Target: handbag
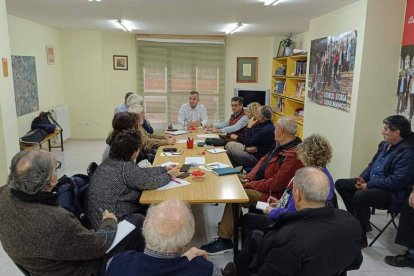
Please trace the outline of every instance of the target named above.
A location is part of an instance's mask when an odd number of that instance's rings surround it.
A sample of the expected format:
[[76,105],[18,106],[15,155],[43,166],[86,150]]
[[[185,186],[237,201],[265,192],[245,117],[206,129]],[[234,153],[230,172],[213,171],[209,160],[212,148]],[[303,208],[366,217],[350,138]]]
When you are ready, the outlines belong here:
[[206,138],[205,140],[205,144],[207,145],[218,146],[222,146],[226,145],[227,142],[225,140],[217,138]]
[[39,143],[48,135],[47,132],[42,129],[33,129],[25,134],[24,136],[20,138],[20,141],[24,143]]

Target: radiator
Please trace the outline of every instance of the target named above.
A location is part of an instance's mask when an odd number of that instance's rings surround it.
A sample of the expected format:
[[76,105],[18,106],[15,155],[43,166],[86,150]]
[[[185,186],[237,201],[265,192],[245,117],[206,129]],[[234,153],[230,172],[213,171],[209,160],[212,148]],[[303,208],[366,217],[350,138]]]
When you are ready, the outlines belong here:
[[[71,137],[70,125],[69,110],[69,109],[67,105],[62,105],[64,106],[59,106],[49,109],[49,111],[55,120],[56,120],[63,130],[63,139],[64,141]],[[52,141],[54,144],[55,142],[59,143],[59,141]]]

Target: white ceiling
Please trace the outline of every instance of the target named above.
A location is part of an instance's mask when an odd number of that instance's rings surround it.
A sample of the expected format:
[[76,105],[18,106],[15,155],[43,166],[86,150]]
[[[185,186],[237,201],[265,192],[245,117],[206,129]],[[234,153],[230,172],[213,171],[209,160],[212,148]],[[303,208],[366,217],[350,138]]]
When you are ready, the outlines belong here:
[[288,33],[300,33],[308,30],[309,20],[360,0],[287,0],[275,6],[263,6],[264,0],[102,0],[102,2],[90,2],[86,0],[6,0],[7,13],[22,18],[48,26],[60,29],[85,29],[123,31],[113,23],[118,18],[131,21],[135,28],[132,33],[151,34],[219,35],[224,35],[224,30],[232,23],[242,22],[248,25],[233,35],[254,36],[273,36],[284,35]]

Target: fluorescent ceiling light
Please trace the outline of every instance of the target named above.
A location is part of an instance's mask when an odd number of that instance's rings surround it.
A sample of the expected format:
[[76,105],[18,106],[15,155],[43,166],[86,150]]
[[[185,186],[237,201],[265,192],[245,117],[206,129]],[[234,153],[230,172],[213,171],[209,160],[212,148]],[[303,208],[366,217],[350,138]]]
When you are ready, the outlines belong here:
[[264,3],[265,6],[269,6],[270,5],[276,6],[276,5],[281,3],[287,0],[266,0]]
[[226,34],[232,34],[237,31],[239,31],[242,27],[246,26],[245,25],[241,23],[237,23],[235,26],[234,23],[231,27],[226,30]]
[[124,20],[119,19],[115,21],[122,27],[124,31],[129,32],[131,32],[133,28],[130,23]]

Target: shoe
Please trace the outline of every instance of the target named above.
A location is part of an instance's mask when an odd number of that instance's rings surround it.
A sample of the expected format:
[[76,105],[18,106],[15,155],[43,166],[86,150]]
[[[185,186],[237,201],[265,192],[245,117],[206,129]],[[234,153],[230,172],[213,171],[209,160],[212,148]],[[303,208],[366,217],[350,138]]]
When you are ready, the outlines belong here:
[[385,263],[386,263],[389,265],[396,267],[407,267],[414,268],[414,259],[413,259],[409,257],[407,251],[404,255],[390,256],[386,256],[384,259]]
[[236,267],[234,263],[232,262],[228,262],[230,263],[227,263],[225,267],[224,268],[223,270],[222,268],[222,275],[225,276],[236,276]]
[[231,251],[233,248],[233,244],[231,240],[232,239],[225,239],[218,237],[217,238],[210,242],[201,246],[200,249],[205,250],[210,255],[216,255],[223,254],[223,253]]

